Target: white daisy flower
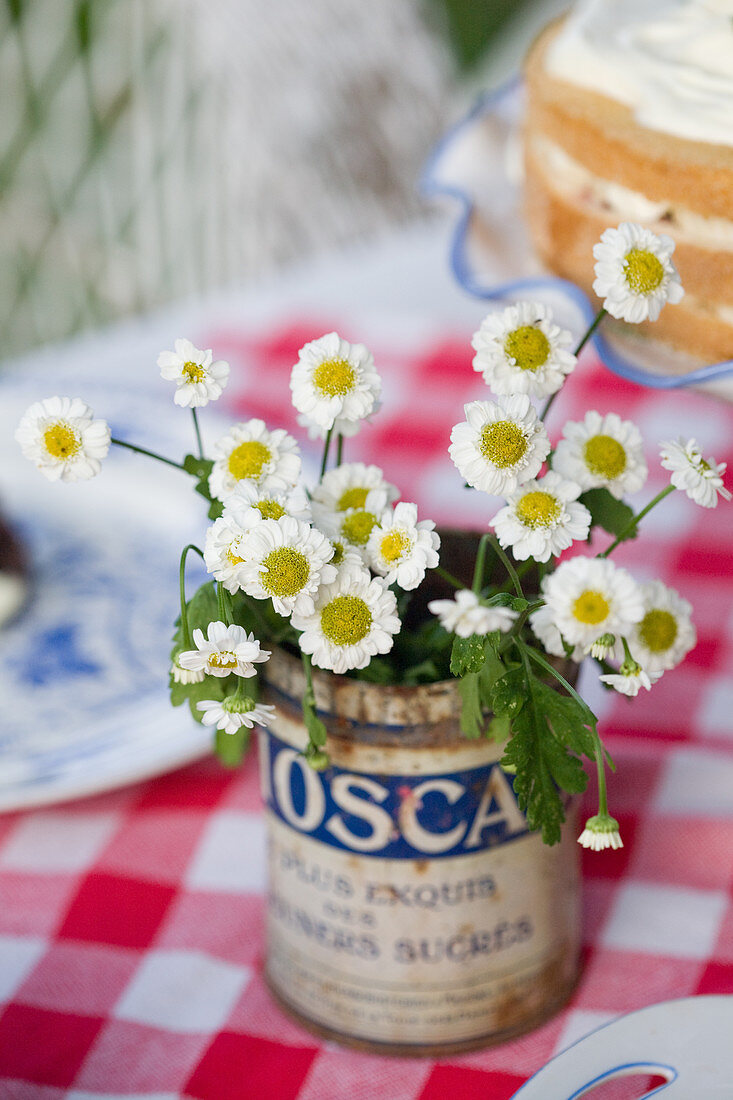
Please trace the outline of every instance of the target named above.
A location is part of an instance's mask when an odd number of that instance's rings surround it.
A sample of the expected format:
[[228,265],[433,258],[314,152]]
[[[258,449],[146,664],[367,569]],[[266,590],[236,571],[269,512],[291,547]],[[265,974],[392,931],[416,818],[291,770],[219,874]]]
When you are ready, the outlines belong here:
[[193,630],[193,639],[196,649],[182,652],[178,655],[178,661],[182,668],[196,671],[202,670],[207,674],[219,677],[224,677],[233,674],[247,678],[256,675],[255,665],[269,660],[270,652],[261,649],[260,644],[253,634],[249,634],[241,627],[234,624],[228,625],[220,621],[214,621],[209,624],[206,638],[200,629]]
[[311,503],[316,523],[323,516],[331,516],[354,508],[367,510],[379,514],[399,498],[399,489],[385,479],[383,472],[378,466],[355,463],[345,463],[326,472],[311,494]]
[[289,516],[277,520],[265,519],[249,530],[243,542],[242,586],[245,592],[257,599],[270,599],[276,612],[284,617],[291,614],[308,615],[313,613],[313,600],[319,585],[329,583],[335,579],[337,571],[329,562],[333,554],[333,548],[328,538],[316,529]]
[[666,302],[674,304],[680,301],[684,294],[677,271],[671,259],[676,243],[666,235],[657,236],[647,228],[634,223],[622,223],[617,229],[611,228],[605,230],[599,243],[594,246],[593,253],[596,260],[593,288],[598,297],[603,298],[606,311],[614,317],[633,323],[656,320]]
[[525,394],[536,397],[545,397],[557,392],[578,361],[570,349],[574,342],[571,333],[554,324],[552,310],[540,303],[521,302],[500,312],[489,314],[482,322],[480,329],[472,338],[472,345],[477,353],[473,360],[473,369],[480,373],[493,392],[498,395]]
[[621,694],[630,697],[635,697],[641,688],[649,691],[654,683],[664,675],[662,671],[653,672],[645,670],[638,664],[628,665],[623,663],[617,673],[601,675],[599,679]]
[[234,426],[214,447],[215,461],[209,479],[209,487],[213,497],[225,502],[240,481],[246,480],[264,490],[287,491],[296,485],[300,475],[301,463],[297,442],[283,429],[268,430],[261,419],[252,419]]
[[538,562],[545,562],[570,546],[574,540],[587,540],[592,515],[585,506],[577,501],[581,487],[574,482],[563,479],[557,472],[550,471],[543,478],[526,482],[509,495],[507,505],[499,511],[488,525],[494,528],[502,548],[511,547],[514,557],[518,560],[533,558]]
[[321,586],[316,596],[313,614],[306,616],[293,615],[291,622],[294,627],[302,632],[299,642],[302,651],[312,655],[313,663],[321,668],[330,669],[338,674],[366,667],[372,656],[389,652],[401,624],[396,612],[396,598],[381,577],[372,578],[366,568],[347,561],[339,569],[336,579],[331,583]]
[[185,685],[204,681],[205,673],[203,669],[191,669],[183,668],[178,662],[178,654],[172,661],[170,672],[174,681]]
[[111,440],[110,428],[105,420],[94,419],[92,409],[81,399],[55,396],[30,405],[20,421],[14,435],[24,456],[30,460],[45,477],[52,481],[60,480],[69,481],[90,479],[100,472],[102,459],[107,455]]
[[607,559],[577,557],[560,563],[553,573],[543,578],[541,587],[547,607],[551,610],[555,625],[570,645],[579,645],[588,649],[601,634],[628,635],[634,623],[641,621],[644,612],[640,589],[630,574]]
[[303,488],[299,485],[288,491],[277,491],[260,488],[254,483],[248,480],[242,480],[237,483],[233,491],[227,497],[223,513],[224,517],[229,517],[243,529],[248,530],[264,519],[279,519],[285,516],[290,516],[304,522],[310,522],[311,518],[310,504]]
[[696,644],[696,630],[691,620],[692,608],[689,602],[658,580],[640,586],[644,612],[643,618],[635,625],[628,638],[630,649],[644,669],[649,673],[668,670],[676,667]]
[[681,437],[675,442],[666,442],[661,444],[661,465],[666,469],[672,471],[671,484],[676,488],[685,492],[688,497],[701,506],[711,508],[717,506],[719,494],[726,501],[731,500],[731,493],[724,486],[722,476],[727,467],[727,463],[716,463],[714,458],[703,459],[701,452],[694,438],[686,441]]
[[222,516],[207,529],[204,548],[204,561],[208,572],[232,594],[241,588],[244,577],[243,570],[244,560],[242,552],[242,543],[247,531],[230,516]]
[[493,495],[506,495],[512,492],[521,484],[535,477],[550,450],[550,443],[545,430],[528,396],[522,394],[508,397],[499,397],[496,403],[477,401],[464,405],[466,421],[452,427],[449,451],[452,460],[469,485]]
[[326,430],[332,428],[336,420],[354,422],[361,421],[373,412],[381,392],[381,381],[375,369],[372,355],[363,344],[350,344],[333,332],[305,345],[299,352],[299,361],[293,368],[290,384],[293,406],[316,425]]
[[573,646],[570,653],[566,651],[562,636],[555,622],[553,612],[547,605],[543,605],[529,615],[529,622],[533,632],[549,655],[570,659],[577,663],[581,662],[586,654],[585,647],[577,645]]
[[648,471],[643,452],[643,442],[638,428],[629,420],[622,421],[614,412],[604,416],[591,409],[581,422],[568,421],[563,428],[563,437],[558,444],[552,460],[553,469],[569,480],[577,482],[582,490],[605,487],[618,499],[638,491],[645,483]]
[[437,617],[446,631],[465,638],[474,635],[484,635],[497,630],[503,633],[510,631],[518,614],[508,607],[502,606],[487,607],[481,604],[478,596],[471,590],[465,589],[457,591],[453,599],[429,601],[428,610]]
[[203,700],[197,703],[197,709],[203,712],[202,724],[206,726],[214,726],[228,734],[234,734],[243,725],[251,729],[255,724],[265,727],[269,725],[275,712],[275,707],[267,704],[257,704],[250,698],[239,698],[235,695],[226,697],[222,700]]
[[623,847],[618,822],[607,814],[599,814],[588,819],[578,841],[583,847],[598,851],[610,848],[615,850]]
[[439,562],[440,538],[434,529],[435,525],[431,520],[418,521],[416,504],[402,502],[381,515],[378,525],[373,528],[366,546],[367,559],[373,570],[385,577],[388,585],[395,583],[404,590],[412,590],[420,584],[428,568],[435,568]]
[[162,377],[166,380],[176,382],[175,404],[184,407],[203,407],[210,401],[218,399],[227,383],[230,371],[229,364],[224,361],[213,361],[212,350],[198,350],[188,339],[177,339],[174,343],[174,351],[164,350],[159,354],[157,362]]

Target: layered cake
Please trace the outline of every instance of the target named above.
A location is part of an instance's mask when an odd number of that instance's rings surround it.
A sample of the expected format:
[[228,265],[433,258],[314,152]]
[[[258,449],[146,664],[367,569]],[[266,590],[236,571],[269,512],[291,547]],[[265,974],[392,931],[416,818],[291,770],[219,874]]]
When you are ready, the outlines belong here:
[[733,0],[582,0],[567,16],[547,28],[531,49],[525,66],[527,104],[524,136],[527,220],[537,251],[550,269],[582,286],[593,299],[593,249],[604,229],[624,221],[637,222],[676,240],[674,259],[686,292],[681,303],[666,308],[647,333],[709,363],[733,358]]

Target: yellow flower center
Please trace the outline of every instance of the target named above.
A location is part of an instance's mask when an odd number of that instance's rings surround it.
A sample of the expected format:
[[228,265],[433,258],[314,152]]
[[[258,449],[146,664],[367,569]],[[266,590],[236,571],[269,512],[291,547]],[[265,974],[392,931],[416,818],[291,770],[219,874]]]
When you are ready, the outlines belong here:
[[182,373],[189,383],[198,382],[202,381],[205,376],[205,371],[200,365],[195,363],[192,361],[186,361],[182,367]]
[[225,552],[225,556],[228,561],[231,565],[237,565],[243,563],[244,559],[238,556],[230,545]]
[[284,516],[286,512],[283,506],[275,500],[260,500],[254,505],[260,512],[263,519],[272,519],[276,520]]
[[352,390],[355,382],[355,373],[353,368],[347,360],[341,359],[325,360],[314,370],[312,378],[314,387],[318,392],[327,397],[344,396]]
[[481,432],[479,440],[479,449],[482,455],[497,468],[504,469],[516,465],[524,456],[527,450],[528,442],[520,427],[512,421],[506,420],[485,425]]
[[639,635],[644,645],[653,653],[660,653],[669,649],[673,644],[677,636],[678,628],[676,618],[669,612],[662,609],[652,609],[646,613],[639,627]]
[[81,439],[79,433],[66,422],[58,421],[46,429],[43,434],[43,438],[46,449],[53,458],[65,460],[76,454],[81,449]]
[[524,325],[510,332],[505,341],[504,348],[506,354],[512,358],[521,370],[535,371],[547,361],[551,349],[549,341],[544,333],[539,328],[532,325]]
[[302,590],[310,575],[310,568],[306,555],[291,547],[282,547],[270,552],[263,561],[263,569],[260,573],[260,578],[264,588],[272,595],[282,598],[290,597],[295,595]]
[[352,645],[361,641],[368,633],[372,624],[372,615],[364,600],[356,596],[343,595],[334,598],[321,611],[321,629],[328,640],[338,645]]
[[410,540],[407,534],[397,529],[392,529],[381,539],[380,546],[380,552],[384,561],[391,564],[399,560],[410,547]]
[[215,651],[209,656],[208,661],[209,665],[216,668],[231,669],[235,668],[238,663],[236,654],[232,651]]
[[330,564],[337,566],[341,564],[344,558],[345,549],[343,543],[339,541],[337,541],[332,544],[334,548],[334,552],[332,557],[330,560]]
[[528,492],[523,495],[516,505],[516,514],[520,521],[526,526],[533,528],[550,526],[560,517],[561,507],[559,501],[550,493],[540,490]]
[[648,250],[632,249],[626,255],[623,266],[624,274],[627,285],[635,294],[648,295],[659,287],[664,277],[664,268],[658,257]]
[[272,454],[269,448],[259,441],[251,440],[239,444],[231,453],[228,460],[228,470],[235,479],[256,478],[260,476],[266,463],[270,461]]
[[369,491],[367,487],[355,487],[345,490],[339,499],[336,508],[339,511],[345,511],[352,508],[360,509],[364,507]]
[[362,546],[367,543],[372,530],[377,521],[377,517],[373,513],[363,510],[354,510],[346,516],[341,526],[341,533],[348,543]]
[[604,434],[600,434],[590,438],[584,445],[584,459],[587,467],[595,475],[610,480],[617,478],[626,469],[627,459],[625,448],[611,436]]
[[608,617],[610,606],[604,595],[596,590],[585,590],[573,603],[573,616],[581,622],[591,625],[598,624]]

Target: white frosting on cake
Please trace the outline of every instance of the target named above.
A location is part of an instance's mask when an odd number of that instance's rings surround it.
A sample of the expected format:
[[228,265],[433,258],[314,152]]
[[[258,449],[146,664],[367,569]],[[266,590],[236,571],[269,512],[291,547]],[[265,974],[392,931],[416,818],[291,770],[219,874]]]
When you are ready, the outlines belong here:
[[637,121],[648,128],[688,139],[733,146],[733,0],[581,0],[568,16],[559,34],[553,39],[547,53],[547,69],[552,76],[598,92],[631,108]]

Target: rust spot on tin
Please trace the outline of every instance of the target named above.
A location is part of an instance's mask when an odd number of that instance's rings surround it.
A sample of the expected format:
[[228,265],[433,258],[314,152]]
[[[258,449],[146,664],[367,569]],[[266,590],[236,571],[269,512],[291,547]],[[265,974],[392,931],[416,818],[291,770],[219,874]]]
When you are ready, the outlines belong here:
[[413,861],[413,865],[414,869],[417,874],[425,874],[429,869],[430,865],[429,860],[424,859]]

